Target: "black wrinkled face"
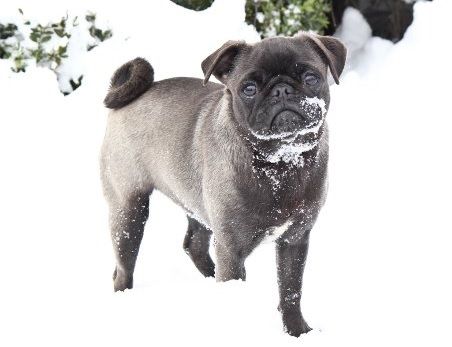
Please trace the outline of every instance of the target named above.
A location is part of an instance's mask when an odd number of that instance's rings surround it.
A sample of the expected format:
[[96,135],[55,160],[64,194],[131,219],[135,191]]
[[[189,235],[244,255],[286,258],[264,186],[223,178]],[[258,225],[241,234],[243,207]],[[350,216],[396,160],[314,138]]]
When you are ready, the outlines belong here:
[[329,92],[327,80],[327,64],[316,49],[307,42],[290,38],[275,38],[265,40],[251,47],[241,54],[227,83],[228,88],[232,94],[234,113],[242,127],[248,130],[249,134],[256,142],[267,141],[287,141],[297,138],[304,143],[315,141],[322,125],[329,103]]

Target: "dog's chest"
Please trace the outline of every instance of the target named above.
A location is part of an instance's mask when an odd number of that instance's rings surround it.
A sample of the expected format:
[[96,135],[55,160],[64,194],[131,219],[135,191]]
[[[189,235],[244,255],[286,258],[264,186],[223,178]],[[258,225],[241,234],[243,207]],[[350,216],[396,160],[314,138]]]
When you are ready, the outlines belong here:
[[259,226],[258,230],[263,240],[275,240],[284,235],[284,239],[288,236],[295,237],[296,230],[309,229],[313,224],[323,203],[326,187],[324,175],[314,170],[278,170],[274,168],[265,168],[265,170],[255,171],[253,192],[249,190],[250,186],[243,190],[246,192],[243,197],[246,202],[246,209],[249,216],[253,216],[253,218]]
[[258,203],[257,205],[262,207],[264,213],[276,219],[285,219],[303,211],[305,206],[310,203],[310,200],[316,200],[320,198],[315,191],[322,183],[312,179],[312,175],[309,171],[287,170],[279,170],[272,168],[265,168],[255,172],[255,188],[253,200]]

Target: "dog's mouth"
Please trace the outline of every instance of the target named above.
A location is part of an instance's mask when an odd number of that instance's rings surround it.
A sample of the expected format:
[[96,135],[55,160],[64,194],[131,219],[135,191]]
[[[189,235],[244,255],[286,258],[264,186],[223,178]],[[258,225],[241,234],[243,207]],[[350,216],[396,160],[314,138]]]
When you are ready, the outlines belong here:
[[303,126],[304,121],[304,117],[300,114],[291,110],[285,109],[275,115],[271,121],[270,128],[269,132],[276,134],[290,134],[300,130]]
[[291,142],[295,140],[303,142],[311,142],[311,139],[316,138],[323,124],[326,113],[325,102],[317,98],[304,98],[296,105],[288,104],[283,108],[278,109],[271,119],[270,124],[263,128],[257,131],[253,131],[253,135],[259,140],[269,141],[274,140],[281,140],[284,142]]
[[298,138],[304,137],[302,142],[310,142],[317,136],[315,136],[319,131],[323,123],[323,119],[307,123],[303,116],[296,112],[289,110],[283,110],[274,117],[268,130],[261,130],[257,132],[253,132],[253,135],[259,140],[269,141],[274,140],[280,140],[284,142],[291,142]]

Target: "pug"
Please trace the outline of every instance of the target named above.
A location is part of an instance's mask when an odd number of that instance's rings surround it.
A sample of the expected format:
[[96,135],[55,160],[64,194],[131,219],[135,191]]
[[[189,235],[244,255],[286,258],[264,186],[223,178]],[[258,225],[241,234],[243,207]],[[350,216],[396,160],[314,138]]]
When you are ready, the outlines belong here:
[[[110,110],[105,137],[101,151],[101,175],[105,196],[109,204],[111,236],[117,261],[113,276],[115,292],[133,287],[133,273],[149,210],[149,198],[154,189],[158,189],[186,211],[189,227],[182,245],[184,249],[203,276],[215,276],[217,281],[246,280],[245,259],[265,239],[273,239],[276,245],[279,306],[285,331],[296,337],[311,330],[301,314],[300,303],[303,273],[308,249],[309,237],[325,199],[327,190],[328,138],[326,117],[330,102],[328,69],[337,85],[346,60],[346,48],[337,38],[303,33],[296,36],[268,38],[254,44],[230,40],[202,61],[203,79],[179,77],[154,82],[152,66],[140,57],[123,65],[114,74],[104,103]],[[212,233],[214,237],[216,263],[209,256],[209,246]],[[212,75],[221,83],[209,82]]]

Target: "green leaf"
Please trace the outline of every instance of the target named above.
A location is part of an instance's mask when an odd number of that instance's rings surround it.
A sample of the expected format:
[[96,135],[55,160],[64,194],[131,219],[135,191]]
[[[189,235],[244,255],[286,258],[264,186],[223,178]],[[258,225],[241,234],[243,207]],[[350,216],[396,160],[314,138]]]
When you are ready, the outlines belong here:
[[32,32],[30,35],[30,39],[34,42],[38,42],[39,38],[40,35],[35,32]]
[[93,23],[96,19],[96,15],[94,14],[87,14],[85,17],[86,21]]
[[65,33],[64,29],[54,29],[54,32],[60,37],[64,37]]
[[58,49],[58,54],[61,55],[65,54],[67,51],[67,45],[63,46],[59,46]]
[[41,42],[42,43],[44,43],[50,41],[52,37],[49,35],[47,36],[43,36]]

